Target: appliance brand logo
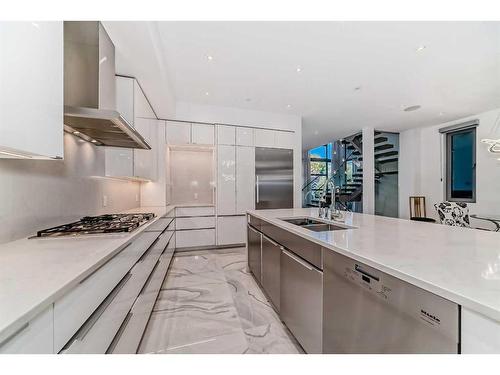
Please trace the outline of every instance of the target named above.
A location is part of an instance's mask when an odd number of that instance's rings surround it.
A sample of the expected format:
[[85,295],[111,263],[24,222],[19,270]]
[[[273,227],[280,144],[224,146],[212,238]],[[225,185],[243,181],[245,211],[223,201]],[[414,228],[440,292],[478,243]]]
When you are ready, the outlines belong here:
[[421,310],[421,314],[425,317],[439,324],[440,324],[440,319],[436,316],[432,314],[431,314],[426,311],[422,309]]

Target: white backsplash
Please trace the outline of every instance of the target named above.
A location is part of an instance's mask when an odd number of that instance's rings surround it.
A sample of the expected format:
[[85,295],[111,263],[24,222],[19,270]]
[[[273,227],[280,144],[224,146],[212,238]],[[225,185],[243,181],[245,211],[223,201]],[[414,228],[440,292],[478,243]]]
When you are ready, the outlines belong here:
[[[104,149],[93,145],[69,134],[65,134],[65,160],[28,160],[0,159],[0,244],[34,234],[38,230],[76,220],[86,215],[94,215],[124,211],[139,206],[140,196],[140,183],[102,177],[104,172]],[[107,200],[106,207],[103,207],[103,200]]]

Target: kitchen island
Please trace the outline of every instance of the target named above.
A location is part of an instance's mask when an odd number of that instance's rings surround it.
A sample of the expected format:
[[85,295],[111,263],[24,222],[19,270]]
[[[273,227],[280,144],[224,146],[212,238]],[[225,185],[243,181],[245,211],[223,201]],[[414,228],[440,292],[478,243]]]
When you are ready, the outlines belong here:
[[[287,239],[280,233],[287,232],[294,242],[307,241],[297,247],[306,250],[303,254],[292,252],[292,256],[322,272],[325,254],[338,254],[430,293],[458,306],[458,352],[466,353],[481,352],[500,352],[500,236],[496,233],[354,213],[344,213],[344,222],[334,224],[346,227],[339,230],[316,231],[282,220],[293,218],[318,218],[318,209],[284,209],[279,210],[249,211],[249,250],[251,244],[251,230],[261,231],[264,236],[289,253],[290,249],[282,243]],[[253,274],[260,283],[266,274],[265,259],[276,260],[276,255],[266,251],[267,242],[262,239],[261,268]],[[279,311],[284,297],[277,298],[273,280],[268,278],[271,292],[266,291],[271,299]],[[308,243],[320,247],[322,252],[319,259],[313,250],[307,251]],[[255,259],[249,251],[249,265],[255,269]],[[318,344],[314,345],[314,352],[318,352]],[[317,332],[319,327],[312,327]]]

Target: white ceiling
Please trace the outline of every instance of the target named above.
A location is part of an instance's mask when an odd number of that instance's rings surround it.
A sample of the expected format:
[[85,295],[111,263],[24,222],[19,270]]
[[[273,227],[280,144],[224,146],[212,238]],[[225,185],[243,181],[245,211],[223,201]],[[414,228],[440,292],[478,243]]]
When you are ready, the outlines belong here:
[[[323,144],[326,140],[351,134],[366,126],[393,131],[435,124],[500,107],[500,22],[165,22],[157,22],[104,22],[124,61],[117,70],[138,77],[160,116],[165,117],[170,109],[162,96],[167,94],[167,83],[173,87],[175,100],[296,114],[303,116],[303,148]],[[405,113],[402,108],[421,104],[421,110]]]

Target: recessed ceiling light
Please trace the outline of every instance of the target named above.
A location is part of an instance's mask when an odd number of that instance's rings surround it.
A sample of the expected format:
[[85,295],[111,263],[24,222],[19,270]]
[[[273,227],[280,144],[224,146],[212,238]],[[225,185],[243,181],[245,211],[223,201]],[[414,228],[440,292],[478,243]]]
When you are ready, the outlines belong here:
[[354,88],[355,91],[359,91],[361,88],[361,86],[358,86]]
[[209,92],[205,92],[205,96],[209,96]]
[[419,105],[414,105],[412,106],[411,106],[404,108],[404,111],[407,112],[415,111],[421,108],[421,106]]
[[318,135],[319,134],[318,130],[315,130],[314,133],[314,135]]
[[78,131],[74,131],[73,134],[76,135],[80,134],[80,132]]
[[424,45],[419,46],[416,50],[416,52],[420,52],[424,50],[425,50],[426,46]]
[[299,73],[303,70],[302,69],[299,65],[296,69],[297,73]]
[[207,59],[208,61],[212,61],[213,60],[213,56],[209,55],[207,55]]
[[90,141],[93,143],[97,143],[97,141],[93,139]]
[[439,116],[443,116],[445,113],[443,112],[439,112]]
[[291,104],[287,104],[287,108],[290,109],[292,107]]

